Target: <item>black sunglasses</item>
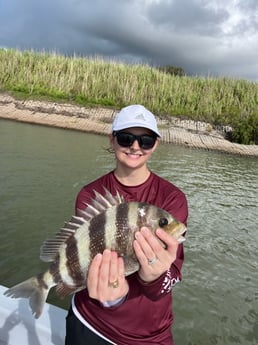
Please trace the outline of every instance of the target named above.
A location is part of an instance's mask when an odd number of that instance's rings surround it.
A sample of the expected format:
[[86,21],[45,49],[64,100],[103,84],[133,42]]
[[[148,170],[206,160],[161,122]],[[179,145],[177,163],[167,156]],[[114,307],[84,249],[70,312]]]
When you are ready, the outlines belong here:
[[140,147],[140,148],[148,150],[149,149],[153,148],[157,139],[157,135],[146,135],[148,134],[140,135],[134,135],[130,133],[124,132],[117,132],[113,131],[113,136],[117,138],[117,142],[120,146],[124,147],[128,147],[132,146],[135,140],[137,140]]

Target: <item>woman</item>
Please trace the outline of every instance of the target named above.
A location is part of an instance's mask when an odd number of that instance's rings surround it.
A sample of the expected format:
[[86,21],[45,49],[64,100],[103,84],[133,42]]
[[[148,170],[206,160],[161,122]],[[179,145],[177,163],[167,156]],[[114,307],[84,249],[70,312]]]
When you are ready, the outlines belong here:
[[[132,275],[125,277],[123,260],[114,252],[107,250],[97,255],[93,260],[89,269],[86,289],[75,294],[67,318],[66,345],[97,344],[116,344],[121,345],[152,344],[173,345],[173,339],[171,328],[173,322],[172,303],[172,288],[181,278],[181,270],[184,258],[183,245],[172,238],[161,229],[157,229],[155,237],[147,228],[143,228],[135,234],[134,249],[140,264],[140,270]],[[186,224],[188,213],[187,202],[184,193],[175,186],[152,172],[146,164],[158,145],[158,139],[160,135],[154,115],[144,107],[140,105],[132,105],[122,109],[117,115],[113,123],[110,138],[110,144],[115,154],[116,160],[116,166],[114,170],[83,187],[79,193],[76,202],[76,209],[85,209],[85,204],[89,203],[94,196],[94,190],[105,195],[104,187],[114,195],[118,192],[128,201],[137,201],[146,202],[166,210],[177,219]],[[166,244],[166,250],[160,243],[157,237]]]

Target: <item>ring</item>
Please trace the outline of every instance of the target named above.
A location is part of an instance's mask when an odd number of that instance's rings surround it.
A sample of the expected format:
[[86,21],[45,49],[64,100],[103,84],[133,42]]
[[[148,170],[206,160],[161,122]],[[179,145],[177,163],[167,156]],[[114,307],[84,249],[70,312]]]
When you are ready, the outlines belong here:
[[157,258],[155,257],[151,259],[148,259],[148,263],[149,265],[153,265],[157,260]]
[[119,286],[118,279],[113,282],[108,282],[108,287],[117,288]]

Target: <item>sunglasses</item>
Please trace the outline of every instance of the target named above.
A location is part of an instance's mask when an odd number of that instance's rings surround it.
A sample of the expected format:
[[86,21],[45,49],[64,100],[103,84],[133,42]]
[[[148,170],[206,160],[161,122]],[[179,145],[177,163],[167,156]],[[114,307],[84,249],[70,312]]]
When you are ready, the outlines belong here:
[[148,134],[140,135],[135,135],[130,133],[124,132],[113,132],[113,136],[117,138],[117,142],[120,146],[125,147],[131,147],[136,139],[138,143],[140,147],[141,148],[147,150],[153,148],[157,139],[157,135],[146,135]]

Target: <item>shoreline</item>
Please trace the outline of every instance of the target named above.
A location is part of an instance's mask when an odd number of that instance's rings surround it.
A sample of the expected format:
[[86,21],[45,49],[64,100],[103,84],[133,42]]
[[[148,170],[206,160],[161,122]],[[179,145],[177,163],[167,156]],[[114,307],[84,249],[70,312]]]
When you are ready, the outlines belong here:
[[[111,132],[111,125],[117,110],[101,107],[87,108],[74,105],[67,103],[59,103],[43,101],[27,100],[23,101],[17,100],[7,94],[0,93],[0,119],[10,120],[27,123],[74,130],[98,134],[107,135]],[[189,120],[184,120],[174,117],[163,119],[157,118],[159,127],[162,137],[161,142],[192,148],[207,150],[253,157],[258,157],[258,145],[243,145],[227,141],[220,132],[213,130],[210,124],[202,122]]]

